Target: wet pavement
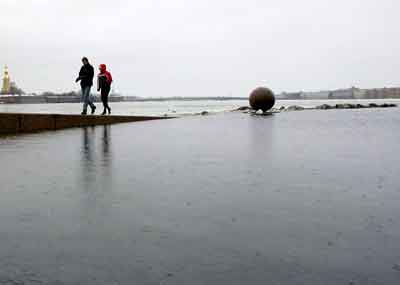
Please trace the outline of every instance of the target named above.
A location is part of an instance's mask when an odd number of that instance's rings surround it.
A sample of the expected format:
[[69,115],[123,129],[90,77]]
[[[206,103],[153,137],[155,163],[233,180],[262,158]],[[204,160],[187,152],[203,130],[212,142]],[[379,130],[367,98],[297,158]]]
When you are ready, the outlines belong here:
[[264,117],[257,117],[239,113],[76,129],[0,138],[0,284],[293,284],[400,284],[400,108],[381,110],[339,110],[290,112]]

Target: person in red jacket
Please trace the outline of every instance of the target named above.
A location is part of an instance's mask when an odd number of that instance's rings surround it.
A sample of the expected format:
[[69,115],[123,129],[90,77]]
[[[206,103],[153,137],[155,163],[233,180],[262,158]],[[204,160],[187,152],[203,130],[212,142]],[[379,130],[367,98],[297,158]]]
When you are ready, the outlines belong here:
[[110,92],[111,86],[112,81],[113,81],[111,73],[107,70],[107,68],[105,64],[100,64],[99,68],[100,72],[98,75],[98,80],[97,91],[101,91],[101,98],[103,105],[104,109],[102,115],[106,115],[106,111],[108,111],[108,114],[111,114],[111,109],[108,104],[108,97]]

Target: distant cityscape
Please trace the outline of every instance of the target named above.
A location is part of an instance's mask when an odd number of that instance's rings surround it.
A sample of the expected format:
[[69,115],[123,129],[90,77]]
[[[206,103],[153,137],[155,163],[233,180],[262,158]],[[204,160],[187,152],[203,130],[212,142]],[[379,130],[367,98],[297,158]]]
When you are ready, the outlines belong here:
[[362,89],[355,87],[344,89],[331,90],[312,92],[297,92],[289,93],[283,92],[277,95],[277,99],[284,100],[296,100],[319,99],[372,99],[395,98],[400,98],[400,87],[383,88],[367,89]]
[[[400,87],[366,89],[362,89],[355,87],[345,89],[329,90],[310,92],[301,91],[297,92],[283,92],[275,95],[277,100],[314,100],[337,99],[373,99],[396,98],[400,98]],[[5,66],[3,73],[0,103],[76,103],[81,101],[79,92],[74,91],[62,93],[46,92],[39,94],[27,94],[12,80],[7,66]],[[174,100],[178,101],[201,100],[247,100],[248,96],[238,97],[227,96],[213,97],[167,97],[147,98],[135,96],[123,96],[114,92],[110,95],[110,101],[114,102],[131,101],[163,101]]]

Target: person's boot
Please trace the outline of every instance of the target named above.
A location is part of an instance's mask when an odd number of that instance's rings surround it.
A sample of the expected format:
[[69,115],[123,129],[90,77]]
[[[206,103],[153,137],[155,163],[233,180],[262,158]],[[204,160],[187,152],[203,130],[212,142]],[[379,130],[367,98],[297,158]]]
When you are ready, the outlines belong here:
[[109,116],[111,113],[111,109],[112,108],[108,107],[108,112]]
[[81,115],[87,115],[87,111],[82,111]]
[[91,108],[91,114],[94,114],[96,109],[96,107],[94,106],[92,107]]
[[106,115],[106,110],[105,107],[101,115],[104,115],[102,116]]

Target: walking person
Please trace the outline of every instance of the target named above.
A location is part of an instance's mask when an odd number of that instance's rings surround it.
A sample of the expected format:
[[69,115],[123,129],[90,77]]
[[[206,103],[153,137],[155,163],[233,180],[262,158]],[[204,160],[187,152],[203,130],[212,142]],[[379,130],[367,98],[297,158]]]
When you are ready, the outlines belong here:
[[88,58],[84,57],[83,56],[82,61],[83,64],[80,70],[78,78],[77,77],[76,82],[80,82],[82,92],[83,108],[82,115],[86,115],[87,113],[87,109],[88,105],[90,106],[91,110],[91,114],[95,114],[96,106],[94,105],[92,97],[90,95],[90,90],[93,84],[94,70],[93,66],[91,65],[90,64]]
[[103,105],[104,109],[102,115],[105,115],[108,110],[108,114],[111,114],[111,109],[108,104],[108,97],[110,92],[112,80],[112,76],[110,72],[106,70],[108,69],[107,68],[105,64],[100,64],[99,68],[100,72],[98,75],[98,80],[97,91],[101,91],[101,98]]

